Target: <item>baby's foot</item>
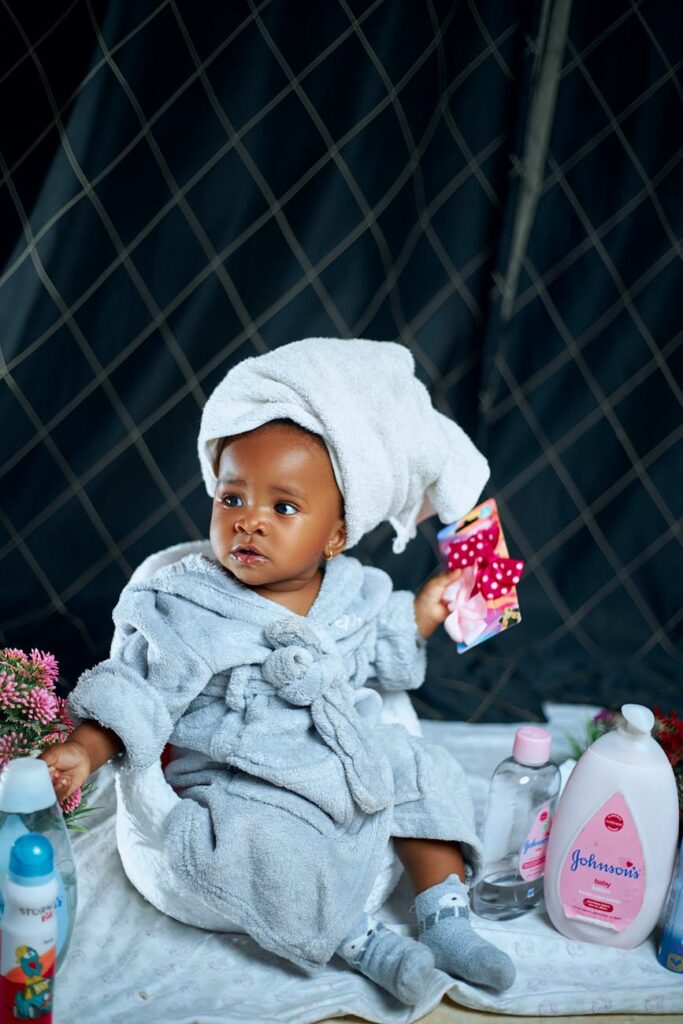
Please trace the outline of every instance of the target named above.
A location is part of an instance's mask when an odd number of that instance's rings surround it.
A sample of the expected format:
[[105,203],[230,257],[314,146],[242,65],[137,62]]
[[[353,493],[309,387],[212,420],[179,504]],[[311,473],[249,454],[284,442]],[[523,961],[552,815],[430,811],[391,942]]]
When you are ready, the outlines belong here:
[[432,950],[437,968],[473,983],[488,986],[500,992],[512,986],[515,976],[515,967],[507,955],[473,931],[470,924],[468,889],[453,873],[443,882],[419,894],[415,904],[419,927],[419,940]]
[[434,967],[434,958],[429,949],[412,939],[400,936],[366,914],[362,914],[336,951],[345,961],[407,1005],[414,1006],[426,991],[431,980]]

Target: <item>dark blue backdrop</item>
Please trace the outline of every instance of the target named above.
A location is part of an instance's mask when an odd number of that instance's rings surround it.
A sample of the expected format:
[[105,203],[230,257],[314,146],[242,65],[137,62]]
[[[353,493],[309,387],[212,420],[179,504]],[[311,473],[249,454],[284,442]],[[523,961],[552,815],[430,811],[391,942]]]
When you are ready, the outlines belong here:
[[[3,643],[52,649],[68,681],[107,651],[112,604],[133,567],[154,549],[206,534],[209,510],[195,461],[195,438],[204,397],[234,362],[301,336],[331,335],[397,339],[410,347],[437,406],[460,421],[487,454],[512,553],[529,561],[521,592],[523,624],[460,659],[444,636],[433,638],[429,683],[416,699],[421,714],[501,720],[540,717],[542,699],[674,704],[680,664],[680,462],[674,458],[680,434],[681,150],[681,6],[652,0],[630,3],[358,0],[208,4],[130,0],[27,5],[14,0],[0,7],[0,221],[3,230],[0,269],[0,621]],[[428,522],[403,556],[391,556],[388,528],[367,537],[357,554],[391,572],[398,586],[416,587],[435,567],[435,524]]]

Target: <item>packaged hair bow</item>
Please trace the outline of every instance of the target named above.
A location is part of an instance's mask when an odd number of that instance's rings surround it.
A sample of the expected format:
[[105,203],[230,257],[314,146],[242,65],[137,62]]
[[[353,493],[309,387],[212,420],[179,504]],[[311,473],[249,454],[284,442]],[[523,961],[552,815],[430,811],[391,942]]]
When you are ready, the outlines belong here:
[[501,525],[496,502],[490,499],[475,508],[463,518],[441,530],[437,536],[443,566],[446,571],[461,569],[463,574],[444,591],[443,600],[451,612],[443,625],[457,645],[457,652],[461,653],[520,622],[521,618],[516,589],[524,567],[523,560],[510,558]]

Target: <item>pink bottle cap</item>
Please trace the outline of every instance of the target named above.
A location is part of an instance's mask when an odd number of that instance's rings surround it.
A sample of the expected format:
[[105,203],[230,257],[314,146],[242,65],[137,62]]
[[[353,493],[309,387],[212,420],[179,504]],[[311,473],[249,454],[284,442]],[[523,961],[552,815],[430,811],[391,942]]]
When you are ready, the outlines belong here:
[[512,755],[520,763],[532,766],[545,764],[549,759],[552,738],[550,733],[544,729],[532,726],[523,726],[516,731],[513,746]]

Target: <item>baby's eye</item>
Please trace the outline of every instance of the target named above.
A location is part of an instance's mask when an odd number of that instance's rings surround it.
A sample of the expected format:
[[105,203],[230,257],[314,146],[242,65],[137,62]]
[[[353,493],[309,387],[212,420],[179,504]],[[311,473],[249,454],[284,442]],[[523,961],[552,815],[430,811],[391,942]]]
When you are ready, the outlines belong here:
[[283,502],[278,502],[274,505],[275,511],[279,514],[290,516],[295,514],[299,511],[293,503],[281,501]]
[[239,507],[243,504],[242,500],[239,496],[232,494],[227,494],[222,497],[221,501],[224,505],[229,508],[234,508]]

